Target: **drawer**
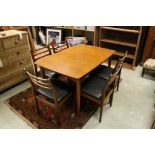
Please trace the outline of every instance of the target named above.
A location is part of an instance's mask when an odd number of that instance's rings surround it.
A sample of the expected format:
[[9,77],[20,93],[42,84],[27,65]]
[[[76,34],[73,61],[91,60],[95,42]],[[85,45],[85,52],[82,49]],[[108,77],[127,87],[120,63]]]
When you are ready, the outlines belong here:
[[18,61],[22,58],[27,57],[25,56],[30,57],[31,57],[29,47],[27,45],[23,45],[12,49],[8,49],[7,51],[0,53],[0,59],[2,60],[3,66],[5,66],[9,63],[11,62]]
[[[0,77],[0,92],[1,92],[19,83],[20,82],[21,82],[27,78],[23,71],[23,69],[19,69],[21,70],[18,70],[7,75],[2,77]],[[33,73],[33,69],[32,65],[28,65],[30,66],[26,66],[26,69],[32,73]]]
[[0,69],[0,76],[2,76],[8,74],[17,70],[23,68],[28,65],[32,64],[31,58],[29,57],[25,57],[21,59],[18,60],[20,61],[16,61],[8,63],[7,65],[1,68]]
[[3,48],[3,45],[1,39],[0,42],[0,53]]
[[27,34],[23,34],[22,37],[21,41],[18,35],[17,36],[13,36],[6,38],[5,38],[2,40],[0,40],[1,43],[0,44],[3,48],[4,46],[4,49],[7,49],[17,47],[20,45],[24,44],[28,44],[28,41]]

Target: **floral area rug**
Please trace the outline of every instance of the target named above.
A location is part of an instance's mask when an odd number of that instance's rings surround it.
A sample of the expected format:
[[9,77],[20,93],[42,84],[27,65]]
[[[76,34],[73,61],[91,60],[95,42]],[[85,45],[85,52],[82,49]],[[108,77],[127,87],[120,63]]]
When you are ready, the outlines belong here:
[[[56,127],[55,123],[52,118],[53,114],[52,113],[52,109],[48,106],[42,102],[39,102],[39,107],[41,112],[40,115],[36,113],[34,98],[32,93],[32,89],[30,88],[27,89],[6,100],[7,103],[11,109],[15,112],[25,121],[33,128],[44,129],[55,129],[59,127]],[[82,99],[81,103],[81,107],[80,114],[77,116],[75,113],[75,109],[76,105],[75,103],[75,99],[72,98],[72,99],[65,103],[62,109],[60,119],[61,125],[62,126],[58,128],[65,129],[78,129],[82,128],[96,111],[97,110],[97,106],[89,101]]]

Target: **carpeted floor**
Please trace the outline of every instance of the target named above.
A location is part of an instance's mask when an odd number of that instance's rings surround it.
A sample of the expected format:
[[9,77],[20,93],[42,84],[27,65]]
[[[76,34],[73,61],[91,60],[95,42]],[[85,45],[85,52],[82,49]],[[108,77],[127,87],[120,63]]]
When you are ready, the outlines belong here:
[[[40,129],[52,129],[57,128],[55,124],[54,119],[52,119],[53,115],[52,114],[52,109],[48,106],[40,102],[39,105],[41,113],[40,115],[37,114],[35,108],[35,104],[34,99],[32,94],[32,90],[33,89],[29,88],[24,91],[17,94],[6,100],[6,101],[9,105],[13,111],[14,111],[20,116],[30,125]],[[71,101],[66,102],[64,106],[63,107],[60,118],[61,123],[61,127],[58,128],[69,129],[75,129],[82,128],[87,122],[92,115],[96,112],[97,108],[98,107],[94,104],[87,101],[82,100],[81,109],[80,115],[78,116],[75,115],[75,106],[74,99],[69,100]]]

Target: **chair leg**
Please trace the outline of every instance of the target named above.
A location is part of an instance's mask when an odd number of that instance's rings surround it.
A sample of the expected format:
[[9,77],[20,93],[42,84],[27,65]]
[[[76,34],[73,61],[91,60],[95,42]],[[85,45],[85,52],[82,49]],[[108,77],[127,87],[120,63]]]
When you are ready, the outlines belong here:
[[112,105],[113,100],[114,90],[110,97],[109,102],[110,104],[110,108]]
[[56,126],[57,128],[61,128],[61,124],[59,118],[56,118]]
[[38,102],[36,98],[35,98],[36,110],[36,111],[39,115],[40,113]]
[[122,68],[119,73],[119,75],[117,83],[117,91],[118,91],[121,78],[121,76]]
[[143,77],[145,70],[145,68],[143,68],[142,73],[142,77]]
[[102,115],[103,107],[103,103],[101,103],[100,111],[99,122],[100,124],[102,120]]
[[60,128],[61,127],[60,116],[60,112],[57,112],[56,117],[55,115],[56,120],[56,124],[57,128]]
[[120,75],[119,78],[117,82],[117,92],[119,88],[120,79]]

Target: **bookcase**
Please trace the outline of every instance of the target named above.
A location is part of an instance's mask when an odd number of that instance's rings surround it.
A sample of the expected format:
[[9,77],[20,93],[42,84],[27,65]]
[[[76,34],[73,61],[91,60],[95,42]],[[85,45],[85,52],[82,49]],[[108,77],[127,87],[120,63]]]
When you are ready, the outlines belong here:
[[112,49],[116,51],[115,55],[113,57],[113,62],[115,63],[117,59],[124,55],[125,52],[128,51],[128,54],[126,59],[124,65],[126,68],[133,69],[135,68],[137,55],[140,41],[142,31],[142,27],[138,26],[102,26],[100,27],[99,38],[99,46],[102,47]]
[[61,29],[62,31],[62,40],[66,39],[64,38],[67,37],[86,37],[88,41],[89,46],[90,45],[94,45],[95,47],[96,43],[96,27],[94,26],[45,26],[47,27],[43,26],[41,27],[44,28],[44,34],[47,34],[45,33],[46,29],[45,31],[46,28],[57,29]]

